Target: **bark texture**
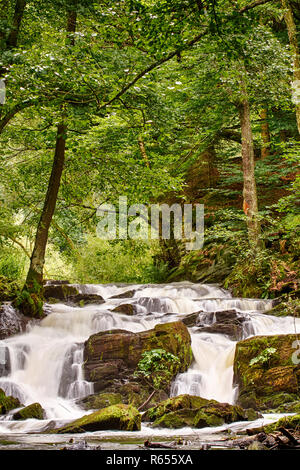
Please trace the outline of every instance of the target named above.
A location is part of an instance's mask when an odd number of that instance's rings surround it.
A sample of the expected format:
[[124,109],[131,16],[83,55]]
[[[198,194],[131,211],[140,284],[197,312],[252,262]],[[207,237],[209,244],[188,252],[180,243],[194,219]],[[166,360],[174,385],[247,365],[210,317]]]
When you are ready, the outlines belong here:
[[243,178],[243,209],[246,215],[247,219],[248,235],[251,246],[255,247],[259,247],[260,225],[258,215],[258,208],[256,184],[254,170],[255,172],[254,150],[250,116],[250,105],[247,96],[245,95],[242,102],[238,105],[242,139],[242,156]]

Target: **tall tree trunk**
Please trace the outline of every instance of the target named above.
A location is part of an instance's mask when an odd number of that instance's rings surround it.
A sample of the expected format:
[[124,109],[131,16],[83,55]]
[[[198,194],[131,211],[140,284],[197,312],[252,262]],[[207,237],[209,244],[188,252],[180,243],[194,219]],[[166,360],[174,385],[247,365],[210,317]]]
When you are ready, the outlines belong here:
[[6,44],[8,49],[16,47],[18,39],[21,22],[23,17],[25,8],[27,1],[25,0],[16,0],[15,9],[13,18],[12,27],[7,38]]
[[67,126],[64,122],[58,125],[55,152],[50,179],[42,212],[38,225],[33,249],[30,261],[30,265],[26,280],[21,297],[18,302],[18,306],[22,309],[23,313],[30,316],[41,316],[42,312],[42,294],[43,272],[46,248],[48,240],[48,235],[50,226],[55,209],[62,174],[65,160],[65,147]]
[[244,94],[243,99],[238,106],[241,130],[242,142],[242,151],[243,183],[243,208],[247,218],[248,236],[250,245],[255,248],[259,248],[261,244],[259,239],[261,231],[258,215],[257,190],[256,189],[255,173],[254,150],[253,139],[250,116],[250,105],[246,94]]
[[261,119],[261,136],[262,140],[261,155],[262,160],[270,155],[270,134],[268,120],[267,121],[268,115],[268,111],[266,107],[264,107],[261,111],[260,115]]
[[284,17],[287,28],[293,59],[293,73],[294,79],[293,83],[294,93],[294,100],[296,111],[296,115],[298,131],[300,134],[300,53],[297,35],[297,30],[296,25],[294,20],[293,11],[289,0],[281,0],[283,9],[285,10]]
[[[31,256],[30,265],[25,284],[21,295],[17,302],[17,306],[20,307],[24,314],[30,316],[42,316],[43,296],[43,272],[45,260],[45,256],[48,239],[49,230],[55,210],[65,159],[66,134],[67,130],[66,117],[64,116],[57,128],[56,146],[52,169],[42,213],[38,224],[33,251]],[[74,35],[76,28],[76,21],[77,17],[76,10],[77,0],[74,1],[68,11],[66,32],[67,30],[66,44],[74,45]]]

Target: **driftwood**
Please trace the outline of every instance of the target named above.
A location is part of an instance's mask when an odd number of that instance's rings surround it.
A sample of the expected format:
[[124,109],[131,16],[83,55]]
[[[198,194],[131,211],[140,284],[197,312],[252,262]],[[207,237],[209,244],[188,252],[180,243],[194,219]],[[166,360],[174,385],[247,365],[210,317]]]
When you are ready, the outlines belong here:
[[139,406],[138,411],[142,411],[147,405],[150,401],[156,392],[156,390],[154,390],[147,399],[144,403]]
[[256,443],[258,447],[260,446],[268,450],[287,449],[291,449],[300,450],[300,435],[299,431],[295,430],[288,430],[282,426],[279,430],[268,434],[263,431],[257,432],[253,434],[249,432],[250,435],[243,437],[245,438],[238,439],[231,441],[231,447],[237,447],[240,449],[247,449],[251,446]]

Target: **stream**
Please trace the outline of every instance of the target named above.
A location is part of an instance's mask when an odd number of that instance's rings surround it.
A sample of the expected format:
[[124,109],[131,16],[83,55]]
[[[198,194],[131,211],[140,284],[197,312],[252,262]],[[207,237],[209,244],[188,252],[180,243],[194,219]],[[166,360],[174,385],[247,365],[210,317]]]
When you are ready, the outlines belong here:
[[[92,334],[105,330],[122,329],[134,332],[152,329],[156,324],[175,321],[189,314],[200,311],[198,321],[206,327],[216,322],[216,312],[235,310],[242,319],[242,339],[258,335],[291,334],[300,332],[300,320],[292,317],[275,317],[264,313],[272,307],[272,300],[265,300],[233,298],[229,292],[215,285],[205,285],[182,282],[163,285],[75,285],[81,293],[102,295],[106,303],[81,307],[72,307],[61,303],[46,305],[47,315],[39,324],[29,326],[27,332],[0,341],[0,353],[5,359],[4,367],[0,365],[0,386],[6,393],[18,398],[25,406],[38,401],[46,411],[46,420],[29,419],[25,421],[14,421],[12,415],[16,410],[0,418],[0,443],[9,440],[12,448],[48,448],[66,442],[66,436],[42,434],[50,423],[60,426],[88,413],[76,404],[76,400],[93,393],[93,384],[84,379],[82,367],[83,359],[83,343]],[[198,327],[190,327],[194,360],[187,372],[178,375],[171,386],[171,397],[185,393],[234,404],[237,390],[233,387],[233,363],[236,343],[223,334],[201,332]],[[236,423],[216,428],[193,429],[185,428],[177,430],[152,429],[143,423],[141,431],[130,433],[122,431],[104,431],[84,434],[84,439],[93,443],[100,441],[105,448],[132,448],[145,439],[172,439],[183,436],[188,442],[210,442],[225,434],[242,432],[248,427],[255,427],[277,420],[279,415],[265,415],[261,419],[251,422]],[[125,303],[135,304],[136,314],[132,316],[111,312],[115,307]],[[111,298],[129,291],[135,291],[132,298]],[[10,304],[6,306],[12,316],[14,312]]]

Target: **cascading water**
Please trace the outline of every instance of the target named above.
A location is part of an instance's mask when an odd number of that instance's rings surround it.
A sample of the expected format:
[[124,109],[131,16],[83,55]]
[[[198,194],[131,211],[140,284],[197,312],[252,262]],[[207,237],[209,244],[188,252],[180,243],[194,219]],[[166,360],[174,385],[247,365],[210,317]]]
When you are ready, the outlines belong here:
[[[242,336],[282,334],[300,332],[300,320],[289,317],[279,318],[263,314],[272,305],[271,301],[251,299],[236,299],[231,297],[230,293],[214,285],[201,285],[185,282],[166,285],[80,285],[76,286],[82,293],[102,295],[106,302],[102,304],[76,308],[61,304],[49,306],[50,313],[37,325],[28,326],[28,332],[0,341],[0,386],[7,394],[15,396],[24,406],[39,401],[46,413],[45,421],[29,420],[19,422],[12,420],[12,413],[0,418],[0,432],[25,432],[41,430],[52,420],[58,423],[72,420],[87,413],[76,405],[76,400],[93,393],[93,384],[86,381],[83,376],[83,343],[90,335],[100,331],[120,329],[136,332],[151,329],[158,323],[175,321],[188,314],[199,312],[197,325],[214,325],[218,312],[233,310],[242,321]],[[233,385],[233,362],[236,343],[223,334],[205,332],[196,326],[189,328],[192,340],[193,363],[187,372],[178,375],[171,388],[171,396],[186,393],[224,402],[234,403],[235,391]],[[131,303],[135,308],[136,314],[130,317],[113,311],[115,306]],[[125,298],[113,298],[122,294]],[[126,297],[128,291],[133,291],[130,296]]]

